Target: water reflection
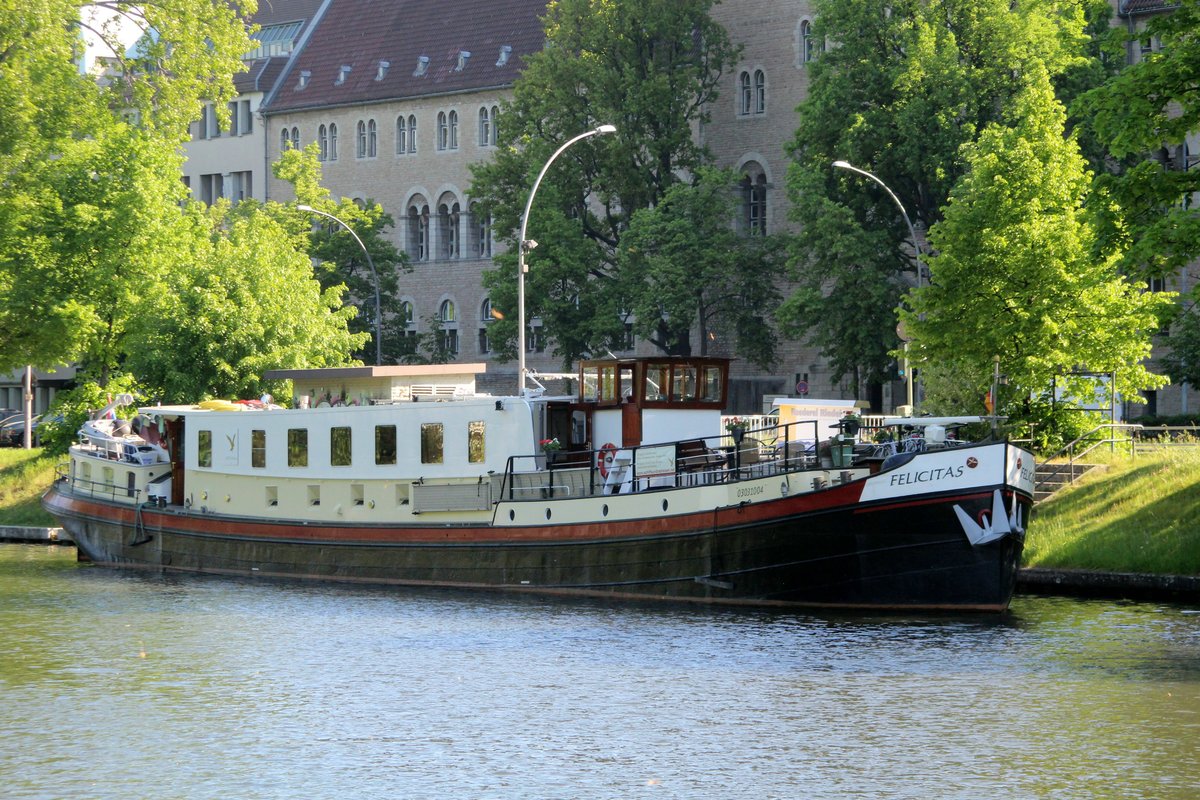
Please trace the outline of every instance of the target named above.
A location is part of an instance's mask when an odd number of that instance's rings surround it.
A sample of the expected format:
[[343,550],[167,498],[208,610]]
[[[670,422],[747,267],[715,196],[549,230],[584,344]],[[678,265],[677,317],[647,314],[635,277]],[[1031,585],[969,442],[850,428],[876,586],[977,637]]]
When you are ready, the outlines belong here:
[[1191,797],[1200,780],[1200,615],[1174,606],[1019,597],[1007,617],[873,617],[603,604],[516,596],[388,590],[154,575],[76,566],[71,550],[4,545],[0,547],[0,688],[1,784],[4,797],[507,798],[708,797]]

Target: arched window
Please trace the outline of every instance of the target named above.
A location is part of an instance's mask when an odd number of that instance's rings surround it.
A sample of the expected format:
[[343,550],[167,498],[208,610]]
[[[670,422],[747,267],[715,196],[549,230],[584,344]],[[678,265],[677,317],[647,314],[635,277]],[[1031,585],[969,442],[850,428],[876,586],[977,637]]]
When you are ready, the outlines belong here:
[[469,210],[472,230],[474,235],[474,255],[480,258],[487,258],[492,256],[492,237],[491,233],[492,223],[491,216],[481,213],[477,204],[471,204]]
[[408,153],[417,153],[417,123],[415,115],[410,115],[408,118]]
[[370,119],[367,124],[367,158],[375,158],[377,155],[377,127],[375,119]]
[[802,63],[809,63],[815,60],[818,54],[823,48],[823,42],[821,42],[814,36],[811,22],[808,20],[803,20],[800,25],[800,31],[799,35],[800,43],[800,55]]
[[749,72],[743,71],[740,75],[740,100],[739,113],[742,115],[750,115],[752,106],[752,96],[751,78]]
[[396,118],[396,155],[405,155],[408,151],[407,125],[405,117],[402,115]]
[[480,305],[480,320],[478,341],[479,353],[486,354],[491,352],[490,340],[488,332],[489,327],[492,321],[497,318],[491,304],[490,298],[485,298]]
[[490,111],[486,106],[479,109],[478,132],[478,145],[484,147],[491,145],[491,124]]
[[329,126],[329,161],[336,161],[338,158],[338,149],[337,147],[338,131],[336,123],[331,123]]
[[499,116],[499,107],[494,104],[491,108],[491,134],[489,144],[492,145],[496,145],[498,140]]
[[750,162],[744,167],[745,173],[741,182],[743,213],[743,231],[749,235],[763,235],[767,233],[766,209],[767,211],[766,196],[767,184],[765,174],[761,166],[755,162]]
[[300,136],[299,132],[298,127],[292,127],[291,132],[291,145],[293,149],[300,149]]
[[399,310],[399,318],[403,326],[405,336],[416,336],[416,323],[415,308],[413,302],[409,300],[404,300],[400,303]]
[[440,151],[446,150],[448,145],[449,135],[447,116],[445,112],[439,112],[437,116],[437,140],[436,149]]
[[366,157],[367,149],[367,130],[365,121],[359,120],[356,127],[356,158],[362,159]]
[[447,355],[457,355],[459,351],[458,324],[455,305],[453,300],[447,299],[440,304],[438,318],[440,328],[438,333],[439,347]]
[[408,252],[414,261],[423,261],[428,260],[429,222],[429,207],[417,199],[408,209]]
[[755,71],[754,76],[754,114],[765,114],[765,72],[760,69]]
[[284,128],[281,132],[280,145],[280,149],[281,153],[289,149],[291,145],[290,133],[288,129]]
[[448,139],[448,149],[453,150],[458,150],[458,115],[456,110],[451,110],[448,115],[449,138]]
[[460,236],[459,232],[460,216],[460,207],[458,202],[444,200],[438,207],[439,235],[443,259],[455,259],[460,257]]
[[318,142],[319,146],[318,159],[321,161],[327,161],[329,152],[328,143],[328,133],[326,125],[322,124],[318,130]]

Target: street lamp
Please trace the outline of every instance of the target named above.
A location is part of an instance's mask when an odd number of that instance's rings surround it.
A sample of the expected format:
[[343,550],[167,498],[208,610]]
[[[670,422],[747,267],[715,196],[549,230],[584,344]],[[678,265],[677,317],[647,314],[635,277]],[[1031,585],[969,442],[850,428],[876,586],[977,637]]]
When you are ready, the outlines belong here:
[[313,213],[331,219],[343,227],[354,239],[363,251],[371,271],[374,288],[374,301],[375,317],[374,321],[375,335],[374,333],[376,355],[375,364],[380,366],[382,362],[381,351],[381,323],[379,279],[374,263],[366,246],[352,228],[344,221],[330,213],[319,210],[307,205],[302,204],[297,206],[298,210]]
[[525,260],[526,252],[538,246],[535,241],[525,239],[529,215],[539,185],[551,165],[563,152],[576,143],[595,135],[616,133],[616,126],[609,124],[604,124],[572,138],[559,147],[544,164],[534,183],[522,215],[518,243],[518,365],[519,395],[524,397],[526,385],[526,349],[524,276],[527,271]]
[[[872,173],[858,168],[843,160],[835,160],[831,166],[850,171],[870,179],[883,188],[899,209],[907,225],[913,246],[916,262],[917,286],[919,290],[923,285],[923,268],[921,260],[921,253],[914,227],[902,203],[892,190],[878,177]],[[912,372],[907,359],[908,342],[905,338],[905,370],[907,399],[907,405],[912,408],[914,404],[913,382]]]

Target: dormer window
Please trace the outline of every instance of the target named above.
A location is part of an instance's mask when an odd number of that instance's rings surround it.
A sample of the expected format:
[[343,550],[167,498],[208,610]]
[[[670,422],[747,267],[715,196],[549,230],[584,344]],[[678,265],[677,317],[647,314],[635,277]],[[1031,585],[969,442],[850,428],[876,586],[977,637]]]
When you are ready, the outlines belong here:
[[429,61],[429,57],[423,55],[418,57],[416,69],[413,74],[414,77],[419,77],[424,76],[427,72]]
[[333,85],[343,85],[353,68],[349,65],[342,65],[338,71],[338,75]]
[[512,47],[508,45],[504,45],[500,47],[498,59],[495,66],[500,67],[505,66],[509,60],[512,51]]
[[296,87],[297,91],[305,89],[308,85],[311,78],[311,71],[307,70],[302,70],[301,69]]
[[382,81],[386,76],[391,63],[385,60],[379,61],[376,75],[374,79],[376,81]]
[[469,51],[461,50],[458,54],[455,70],[459,72],[463,71],[471,54]]

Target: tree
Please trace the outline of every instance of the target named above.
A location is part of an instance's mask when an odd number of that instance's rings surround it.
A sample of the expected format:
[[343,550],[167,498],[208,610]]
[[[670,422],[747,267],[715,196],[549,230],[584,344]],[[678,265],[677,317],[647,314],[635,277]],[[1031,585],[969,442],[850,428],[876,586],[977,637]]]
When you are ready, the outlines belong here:
[[[224,114],[224,101],[234,96],[232,77],[250,46],[246,28],[232,5],[222,0],[167,0],[149,5],[117,0],[90,5],[79,0],[31,0],[0,7],[0,168],[6,190],[0,194],[0,288],[7,300],[0,314],[0,370],[28,363],[50,367],[79,357],[102,378],[116,364],[132,292],[145,290],[170,266],[171,243],[160,236],[169,226],[173,206],[181,197],[178,146],[186,139],[188,123],[199,115],[202,98],[213,100]],[[103,77],[79,74],[75,62],[82,36],[109,43],[114,71]],[[84,15],[85,5],[136,23],[147,34],[128,52],[112,30]],[[236,6],[246,13],[254,13],[254,0]]]
[[147,294],[138,306],[126,344],[128,368],[139,378],[145,393],[168,402],[194,401],[202,397],[258,397],[266,387],[261,376],[268,369],[334,366],[348,363],[352,352],[370,339],[369,333],[351,333],[346,326],[357,312],[341,303],[342,286],[323,288],[314,276],[308,249],[308,221],[289,207],[245,201],[233,206],[222,200],[209,209],[198,202],[188,206],[181,222],[185,229],[177,241],[188,241],[185,257],[165,276],[161,295]]
[[[622,285],[642,290],[654,281],[620,281],[622,241],[634,212],[656,206],[673,184],[691,175],[711,159],[693,136],[693,127],[705,121],[723,74],[738,55],[723,28],[708,15],[714,0],[558,0],[546,9],[546,47],[527,58],[522,76],[515,82],[512,102],[503,107],[497,158],[474,168],[471,194],[493,218],[493,230],[510,245],[507,253],[496,258],[498,269],[484,275],[493,305],[504,314],[488,331],[502,356],[513,357],[516,328],[516,237],[525,201],[541,167],[560,144],[602,122],[617,125],[616,136],[598,136],[577,144],[557,160],[541,185],[526,233],[541,244],[527,258],[528,317],[540,316],[564,362],[617,344],[625,337],[624,322],[616,312],[640,301],[620,294]],[[670,326],[674,340],[662,344],[670,352],[690,349],[689,328]]]
[[824,351],[837,379],[848,372],[873,383],[893,377],[893,354],[898,342],[892,310],[916,279],[916,262],[907,225],[890,197],[872,182],[830,167],[839,158],[873,172],[896,193],[918,228],[937,224],[948,195],[966,170],[960,149],[1009,106],[1020,81],[1015,79],[1036,62],[1077,91],[1083,79],[1086,13],[1097,14],[1101,4],[1059,0],[1015,5],[1005,0],[909,0],[899,3],[882,0],[850,3],[816,0],[815,36],[836,43],[808,65],[811,77],[809,97],[800,107],[787,181],[793,219],[800,225],[792,261],[795,289],[778,313],[785,334],[805,336]]
[[1179,162],[1169,148],[1176,148],[1200,127],[1200,99],[1195,80],[1200,71],[1200,0],[1181,0],[1173,10],[1149,20],[1142,31],[1113,30],[1108,47],[1113,61],[1123,61],[1127,40],[1161,41],[1161,47],[1077,99],[1075,110],[1107,145],[1114,159],[1111,171],[1097,177],[1098,188],[1114,201],[1100,245],[1110,252],[1124,252],[1123,265],[1130,273],[1149,278],[1172,274],[1200,256],[1200,219],[1192,199],[1200,189],[1200,172]]
[[1065,110],[1054,97],[1048,71],[1030,68],[1003,121],[986,126],[978,141],[962,148],[968,171],[952,193],[944,218],[929,231],[936,253],[929,261],[932,282],[912,295],[912,309],[901,314],[913,338],[909,357],[918,363],[954,363],[967,383],[981,394],[990,383],[995,356],[1015,398],[1047,397],[1056,381],[1078,396],[1085,392],[1078,370],[1117,374],[1116,390],[1125,395],[1165,384],[1166,378],[1148,372],[1143,363],[1169,297],[1143,292],[1119,273],[1116,258],[1094,259],[1095,225],[1083,209],[1091,179],[1074,138],[1065,135]]
[[719,337],[733,340],[736,350],[764,367],[774,361],[776,336],[765,315],[778,304],[778,291],[769,276],[779,273],[780,247],[775,238],[739,235],[728,222],[736,213],[735,175],[729,171],[701,167],[695,183],[678,183],[670,187],[655,207],[636,211],[622,240],[617,282],[620,296],[632,298],[624,308],[612,309],[616,314],[633,318],[633,332],[666,350],[680,342],[689,341],[692,327],[698,325],[699,355],[708,355],[709,342]]
[[314,142],[302,150],[286,150],[272,168],[276,177],[292,183],[297,202],[335,216],[350,226],[366,248],[375,267],[375,276],[358,242],[339,224],[317,216],[311,218],[314,225],[310,235],[310,253],[317,259],[316,276],[324,289],[344,286],[350,299],[357,304],[359,313],[350,321],[351,333],[370,333],[363,350],[354,354],[359,360],[374,363],[374,298],[376,275],[380,300],[383,361],[393,363],[410,359],[415,354],[415,338],[408,336],[406,322],[399,314],[400,274],[413,272],[408,258],[385,235],[394,225],[394,220],[378,203],[368,199],[362,206],[347,197],[333,202],[327,189],[321,186],[321,170],[317,146]]

